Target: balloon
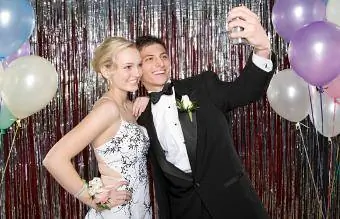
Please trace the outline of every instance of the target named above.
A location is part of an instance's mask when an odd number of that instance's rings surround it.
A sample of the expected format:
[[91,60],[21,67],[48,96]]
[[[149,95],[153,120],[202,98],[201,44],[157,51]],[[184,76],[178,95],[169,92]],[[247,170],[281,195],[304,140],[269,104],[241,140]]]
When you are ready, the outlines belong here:
[[29,38],[33,31],[35,24],[35,18],[33,9],[28,0],[1,0],[0,3],[0,58],[10,55],[19,49],[22,44]]
[[311,23],[316,21],[320,21],[324,20],[326,11],[326,7],[324,3],[320,0],[276,0],[273,7],[272,14],[272,20],[274,27],[276,31],[282,38],[288,42],[290,41],[296,31],[305,26]]
[[298,122],[304,119],[308,114],[310,105],[310,101],[308,88],[308,84],[301,78],[291,69],[285,69],[275,74],[272,79],[267,90],[267,95],[270,105],[274,110],[278,114],[282,117],[290,121],[294,122]]
[[2,88],[2,84],[4,72],[3,66],[1,60],[0,63],[0,91]]
[[331,80],[330,84],[326,85],[324,88],[324,89],[328,96],[336,98],[340,98],[340,75],[332,81]]
[[319,21],[302,28],[295,33],[289,46],[288,55],[291,66],[297,74],[301,76],[305,81],[312,85],[318,86],[322,86],[327,84],[337,77],[340,69],[340,61],[335,61],[336,57],[340,57],[340,51],[339,47],[340,43],[340,28],[331,23],[323,21]]
[[327,21],[331,22],[339,26],[340,26],[340,1],[338,0],[329,0],[326,7],[326,15]]
[[17,51],[6,58],[3,62],[3,67],[5,68],[9,67],[8,66],[11,62],[19,57],[24,56],[26,56],[30,54],[30,44],[28,41],[24,43]]
[[13,61],[3,74],[2,89],[1,93],[5,103],[15,117],[22,119],[40,110],[48,104],[55,94],[57,89],[57,74],[55,68],[50,62],[43,58],[38,56],[23,56]]
[[310,119],[319,133],[326,137],[333,137],[340,134],[340,104],[337,104],[334,100],[334,98],[329,97],[324,93],[315,92],[317,93],[312,94],[312,108],[309,114]]
[[0,98],[0,130],[6,129],[12,125],[16,120],[16,119],[13,115],[8,109],[5,105],[2,100],[2,98]]

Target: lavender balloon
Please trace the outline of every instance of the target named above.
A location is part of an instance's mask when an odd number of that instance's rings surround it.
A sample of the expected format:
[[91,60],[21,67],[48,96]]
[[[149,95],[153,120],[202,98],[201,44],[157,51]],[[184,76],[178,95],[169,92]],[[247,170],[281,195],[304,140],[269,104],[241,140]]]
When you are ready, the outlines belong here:
[[294,35],[289,46],[288,55],[291,66],[295,72],[303,78],[307,83],[317,86],[322,86],[327,84],[338,76],[340,68],[340,62],[336,61],[340,55],[340,51],[339,47],[340,43],[340,28],[333,24],[325,21],[319,21],[302,28],[298,31]]
[[325,3],[321,0],[277,0],[273,6],[272,15],[272,20],[274,27],[276,31],[282,38],[288,42],[290,41],[294,33],[301,28],[313,22],[317,21],[321,21],[325,19],[326,8]]
[[30,55],[30,44],[28,40],[27,42],[26,42],[13,54],[12,54],[6,58],[5,59],[3,62],[3,67],[5,68],[9,67],[8,66],[11,62],[19,57],[24,56]]

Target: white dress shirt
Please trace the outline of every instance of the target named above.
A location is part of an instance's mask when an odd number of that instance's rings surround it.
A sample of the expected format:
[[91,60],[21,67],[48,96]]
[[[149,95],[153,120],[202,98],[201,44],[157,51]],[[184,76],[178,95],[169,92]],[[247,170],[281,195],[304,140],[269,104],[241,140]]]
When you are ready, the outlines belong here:
[[164,151],[167,160],[173,164],[178,168],[185,172],[191,172],[191,168],[188,157],[187,153],[183,134],[178,115],[178,112],[176,104],[175,94],[174,87],[172,87],[173,91],[173,95],[162,95],[158,103],[151,105],[151,109],[154,123],[157,134],[158,139]]
[[[185,172],[191,172],[191,168],[186,148],[183,134],[182,130],[178,116],[178,112],[176,102],[174,88],[173,88],[173,95],[162,95],[158,103],[156,104],[151,104],[151,109],[154,123],[158,139],[164,151],[167,160],[181,170]],[[261,57],[253,53],[252,59],[253,63],[258,67],[267,72],[271,71],[273,67],[273,64],[271,60]]]

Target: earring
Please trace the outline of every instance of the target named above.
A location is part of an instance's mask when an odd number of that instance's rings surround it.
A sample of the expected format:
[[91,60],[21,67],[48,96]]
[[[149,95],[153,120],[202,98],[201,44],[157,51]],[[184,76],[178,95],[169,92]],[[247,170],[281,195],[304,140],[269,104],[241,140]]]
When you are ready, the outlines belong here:
[[109,79],[107,79],[108,84],[109,88],[112,84],[112,81]]

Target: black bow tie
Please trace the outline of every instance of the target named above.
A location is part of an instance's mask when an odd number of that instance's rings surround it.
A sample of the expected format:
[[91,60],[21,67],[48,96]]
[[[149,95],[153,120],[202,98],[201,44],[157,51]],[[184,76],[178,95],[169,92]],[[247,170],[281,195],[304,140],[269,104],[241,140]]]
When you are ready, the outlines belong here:
[[153,92],[149,93],[150,101],[154,104],[156,104],[160,99],[163,94],[167,95],[171,95],[173,93],[172,88],[173,84],[172,83],[168,83],[166,84],[165,84],[162,90],[158,92]]

